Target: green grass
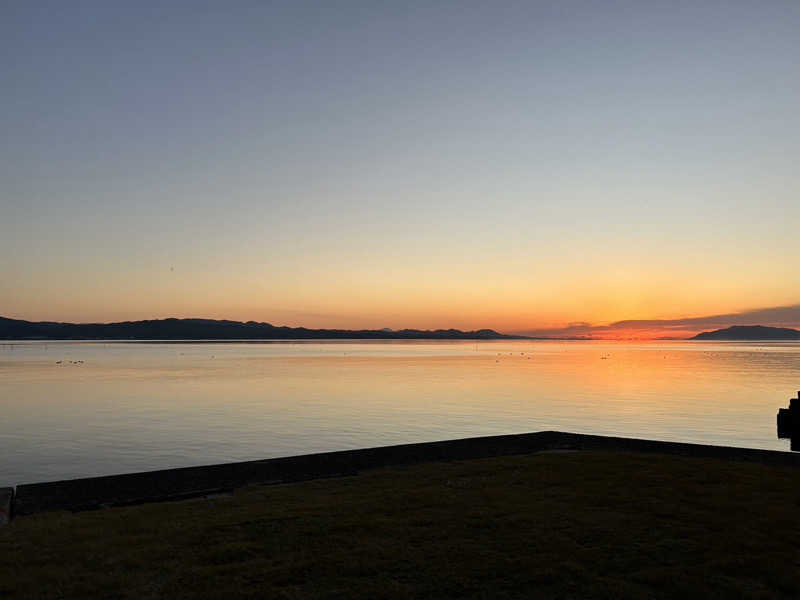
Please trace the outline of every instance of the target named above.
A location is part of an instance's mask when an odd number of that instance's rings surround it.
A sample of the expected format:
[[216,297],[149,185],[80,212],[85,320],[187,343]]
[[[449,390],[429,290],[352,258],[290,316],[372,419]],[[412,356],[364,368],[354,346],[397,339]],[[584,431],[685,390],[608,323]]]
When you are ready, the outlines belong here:
[[800,470],[739,463],[665,456],[600,453],[568,453],[432,464],[377,470],[354,477],[242,489],[232,496],[202,501],[158,504],[73,514],[53,513],[20,518],[0,531],[0,598],[631,598],[800,598]]

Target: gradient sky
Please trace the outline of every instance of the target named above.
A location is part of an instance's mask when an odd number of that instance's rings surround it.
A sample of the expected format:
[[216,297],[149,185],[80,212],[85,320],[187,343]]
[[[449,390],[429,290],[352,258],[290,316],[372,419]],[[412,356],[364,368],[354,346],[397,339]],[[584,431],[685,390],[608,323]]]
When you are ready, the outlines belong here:
[[0,315],[31,320],[103,321],[184,316],[239,319],[315,327],[450,327],[527,331],[630,320],[683,319],[799,304],[800,295],[800,2],[569,2],[112,2],[94,2],[1,2],[0,23]]

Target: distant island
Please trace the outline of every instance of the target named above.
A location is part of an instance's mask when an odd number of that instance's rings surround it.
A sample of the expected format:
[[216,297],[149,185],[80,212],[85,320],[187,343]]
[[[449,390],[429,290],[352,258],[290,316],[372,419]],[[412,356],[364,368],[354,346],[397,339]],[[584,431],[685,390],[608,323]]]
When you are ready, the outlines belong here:
[[800,331],[795,329],[787,328],[780,328],[754,325],[756,326],[734,326],[723,329],[701,333],[690,339],[697,340],[800,340]]
[[465,331],[454,329],[425,330],[409,329],[352,330],[295,328],[254,321],[242,322],[225,320],[169,318],[165,319],[106,323],[91,323],[83,324],[52,322],[33,322],[0,317],[0,339],[11,340],[84,340],[90,339],[107,340],[256,340],[279,339],[449,339],[460,340],[527,339],[523,336],[507,335],[488,329]]

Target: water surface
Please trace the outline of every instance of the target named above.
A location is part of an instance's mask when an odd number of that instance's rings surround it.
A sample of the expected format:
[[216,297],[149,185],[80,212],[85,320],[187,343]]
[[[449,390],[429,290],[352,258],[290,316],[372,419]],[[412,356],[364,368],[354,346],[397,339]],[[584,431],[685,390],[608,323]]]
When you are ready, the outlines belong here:
[[552,430],[786,450],[789,442],[776,439],[775,414],[800,387],[800,343],[684,342],[635,343],[500,341],[496,342],[382,341],[317,341],[313,342],[207,343],[16,342],[0,344],[0,485],[283,456],[313,452],[484,435]]

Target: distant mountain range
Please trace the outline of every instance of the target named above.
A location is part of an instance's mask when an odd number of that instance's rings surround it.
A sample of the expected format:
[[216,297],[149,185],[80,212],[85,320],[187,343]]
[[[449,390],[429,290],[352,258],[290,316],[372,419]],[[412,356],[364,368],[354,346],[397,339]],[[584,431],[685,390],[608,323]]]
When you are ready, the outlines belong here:
[[789,328],[779,328],[763,326],[733,326],[728,328],[698,334],[690,339],[699,340],[800,340],[800,331]]
[[104,324],[98,323],[81,324],[50,322],[31,322],[0,317],[0,339],[31,340],[68,340],[91,339],[124,340],[247,340],[270,339],[466,339],[470,340],[505,339],[527,339],[522,336],[505,335],[490,329],[483,329],[475,331],[461,331],[456,329],[438,330],[424,330],[408,329],[354,330],[294,328],[250,321],[244,322],[223,320],[170,318],[157,320],[131,321]]

